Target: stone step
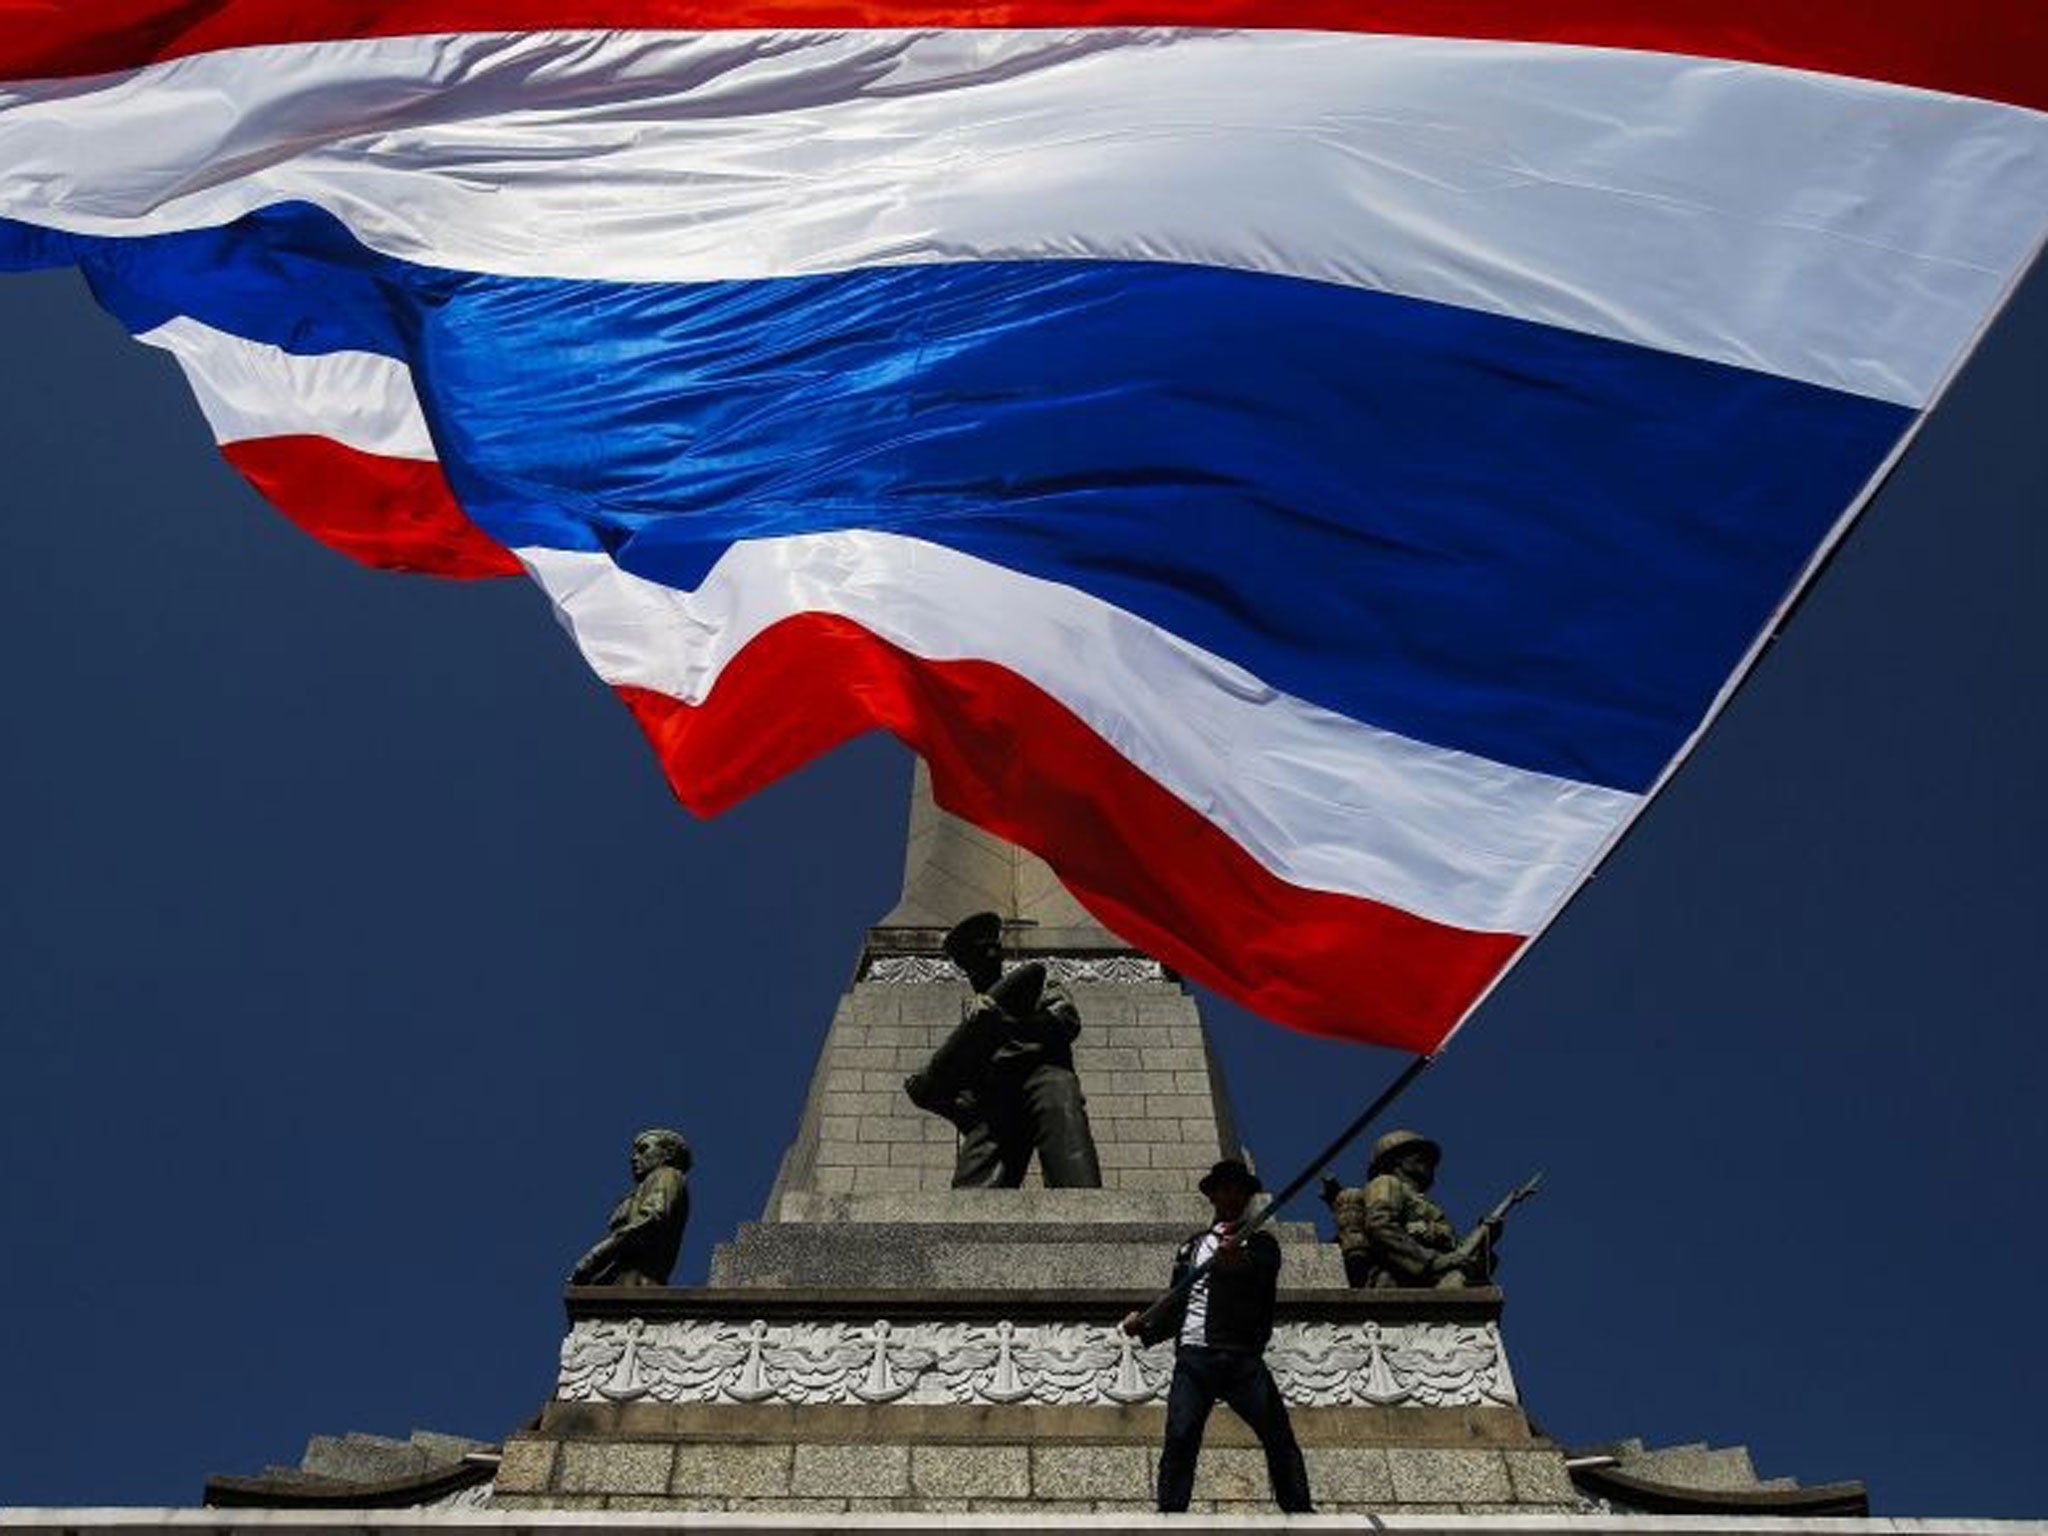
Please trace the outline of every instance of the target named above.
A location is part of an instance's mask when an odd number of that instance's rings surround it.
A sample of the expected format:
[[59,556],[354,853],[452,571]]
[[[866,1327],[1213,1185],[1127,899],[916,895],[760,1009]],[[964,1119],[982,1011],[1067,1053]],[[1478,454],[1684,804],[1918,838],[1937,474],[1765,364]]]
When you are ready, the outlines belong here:
[[[1061,1229],[1123,1225],[1164,1225],[1184,1233],[1207,1224],[1212,1217],[1209,1205],[1192,1191],[1152,1192],[1135,1190],[1018,1188],[985,1190],[914,1190],[860,1193],[784,1192],[771,1219],[781,1223],[840,1223],[1044,1225]],[[1311,1225],[1307,1223],[1283,1223],[1282,1227]]]
[[[900,1223],[846,1221],[829,1225],[782,1222],[743,1224],[733,1241],[715,1247],[709,1276],[713,1286],[745,1288],[817,1287],[960,1290],[1122,1289],[1167,1281],[1173,1252],[1190,1230],[1177,1224]],[[1275,1227],[1283,1252],[1283,1285],[1289,1288],[1346,1288],[1341,1259],[1335,1246],[1321,1243],[1307,1224],[1283,1223]]]
[[1759,1483],[1746,1446],[1713,1448],[1699,1442],[1675,1446],[1650,1449],[1622,1461],[1621,1470],[1629,1474],[1675,1487],[1716,1491],[1754,1490]]
[[409,1441],[361,1433],[351,1433],[339,1436],[317,1435],[309,1440],[299,1468],[303,1472],[351,1482],[381,1482],[418,1475],[428,1469],[428,1453]]
[[460,1462],[469,1452],[488,1449],[490,1443],[439,1432],[416,1429],[404,1440],[364,1433],[314,1436],[309,1440],[299,1468],[266,1470],[266,1477],[280,1470],[295,1478],[313,1483],[328,1482],[377,1483],[413,1477]]

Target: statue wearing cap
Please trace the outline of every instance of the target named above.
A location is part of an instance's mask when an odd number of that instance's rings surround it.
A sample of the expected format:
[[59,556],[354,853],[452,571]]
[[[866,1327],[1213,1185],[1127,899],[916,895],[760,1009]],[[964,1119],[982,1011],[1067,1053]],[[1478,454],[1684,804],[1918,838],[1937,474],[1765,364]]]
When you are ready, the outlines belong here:
[[1037,961],[1002,970],[1001,920],[995,912],[978,912],[961,921],[944,936],[943,948],[974,988],[959,1023],[922,1069],[906,1080],[905,1089],[913,1104],[951,1120],[960,1133],[952,1182],[954,1188],[1012,1188],[1020,1186],[1035,1153],[1047,1187],[1100,1188],[1100,1166],[1072,1056],[1072,1043],[1081,1029],[1078,1011],[1064,990]]
[[1334,1177],[1323,1180],[1321,1195],[1333,1212],[1347,1276],[1355,1288],[1458,1288],[1489,1283],[1493,1269],[1492,1228],[1486,1223],[1463,1240],[1441,1207],[1428,1197],[1442,1153],[1436,1142],[1411,1130],[1394,1130],[1376,1141],[1363,1188],[1341,1189]]

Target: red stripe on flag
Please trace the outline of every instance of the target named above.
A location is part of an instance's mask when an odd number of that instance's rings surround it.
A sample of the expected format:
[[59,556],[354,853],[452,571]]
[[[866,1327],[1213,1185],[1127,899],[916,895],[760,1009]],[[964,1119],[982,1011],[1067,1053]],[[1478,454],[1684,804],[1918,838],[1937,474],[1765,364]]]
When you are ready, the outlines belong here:
[[919,659],[837,615],[794,615],[764,631],[727,664],[705,702],[696,707],[642,687],[617,689],[654,745],[677,797],[699,815],[713,815],[846,740],[878,727],[890,731],[928,759],[937,800],[946,809],[1045,858],[1084,905],[1125,940],[1275,1021],[1311,1032],[1420,1051],[1436,1046],[1524,941],[1517,935],[1463,931],[1364,898],[1303,889],[1280,880],[1222,831],[1123,757],[1069,710],[1029,682],[991,662]]
[[1609,46],[1784,65],[1977,96],[2039,108],[2048,107],[2048,4],[2033,0],[1674,0],[1311,0],[1006,0],[927,3],[915,0],[401,0],[0,0],[0,79],[94,74],[225,47],[440,32],[628,28],[668,29],[1009,28],[1147,25],[1311,29]]
[[222,454],[266,499],[306,533],[358,561],[377,568],[463,578],[516,575],[524,569],[515,557],[476,526],[458,505],[438,462],[371,455],[317,435],[242,440],[221,445]]

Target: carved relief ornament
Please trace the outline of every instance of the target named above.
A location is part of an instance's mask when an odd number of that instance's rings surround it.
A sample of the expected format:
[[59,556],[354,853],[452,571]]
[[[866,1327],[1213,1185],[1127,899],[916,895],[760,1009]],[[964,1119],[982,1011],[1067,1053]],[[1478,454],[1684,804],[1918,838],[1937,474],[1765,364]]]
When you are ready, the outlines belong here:
[[[1156,960],[1128,955],[1079,956],[1042,956],[1048,979],[1071,985],[1109,984],[1132,985],[1166,981],[1165,968]],[[888,985],[914,985],[964,982],[964,975],[950,959],[935,955],[897,955],[878,957],[870,962],[859,979],[868,983]],[[1013,969],[1019,962],[1007,962],[1005,971]]]
[[[1112,1328],[1087,1324],[835,1323],[648,1322],[637,1319],[577,1321],[563,1346],[557,1397],[566,1401],[629,1401],[643,1398],[678,1403],[1130,1404],[1161,1399],[1172,1372],[1172,1344],[1142,1347]],[[1369,1322],[1282,1324],[1265,1357],[1288,1401],[1304,1405],[1459,1406],[1514,1403],[1515,1390],[1496,1327],[1430,1323],[1392,1326]]]

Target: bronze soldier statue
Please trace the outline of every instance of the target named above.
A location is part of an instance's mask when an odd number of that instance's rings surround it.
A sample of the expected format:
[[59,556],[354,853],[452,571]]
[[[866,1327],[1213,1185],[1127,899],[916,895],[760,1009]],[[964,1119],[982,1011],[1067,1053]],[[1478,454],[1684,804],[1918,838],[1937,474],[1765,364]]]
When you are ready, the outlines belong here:
[[942,948],[966,975],[975,995],[964,1006],[962,1020],[923,1068],[905,1081],[906,1094],[921,1108],[951,1120],[959,1132],[953,1188],[1012,1188],[1020,1186],[1035,1151],[1047,1187],[1100,1188],[1102,1174],[1070,1048],[1081,1027],[1078,1012],[1065,990],[1035,961],[1002,973],[1001,920],[994,912],[979,912],[961,921],[946,935]]
[[634,1137],[629,1164],[636,1187],[619,1202],[608,1221],[608,1233],[585,1253],[569,1276],[571,1285],[664,1286],[674,1268],[689,1211],[687,1178],[693,1159],[686,1140],[674,1130],[649,1129]]
[[1512,1196],[1462,1239],[1440,1206],[1428,1198],[1442,1152],[1437,1143],[1411,1130],[1394,1130],[1377,1139],[1363,1188],[1343,1189],[1333,1177],[1324,1178],[1320,1193],[1334,1213],[1347,1276],[1352,1286],[1364,1288],[1457,1288],[1490,1283],[1495,1263],[1494,1248],[1507,1207],[1534,1189],[1534,1181]]

